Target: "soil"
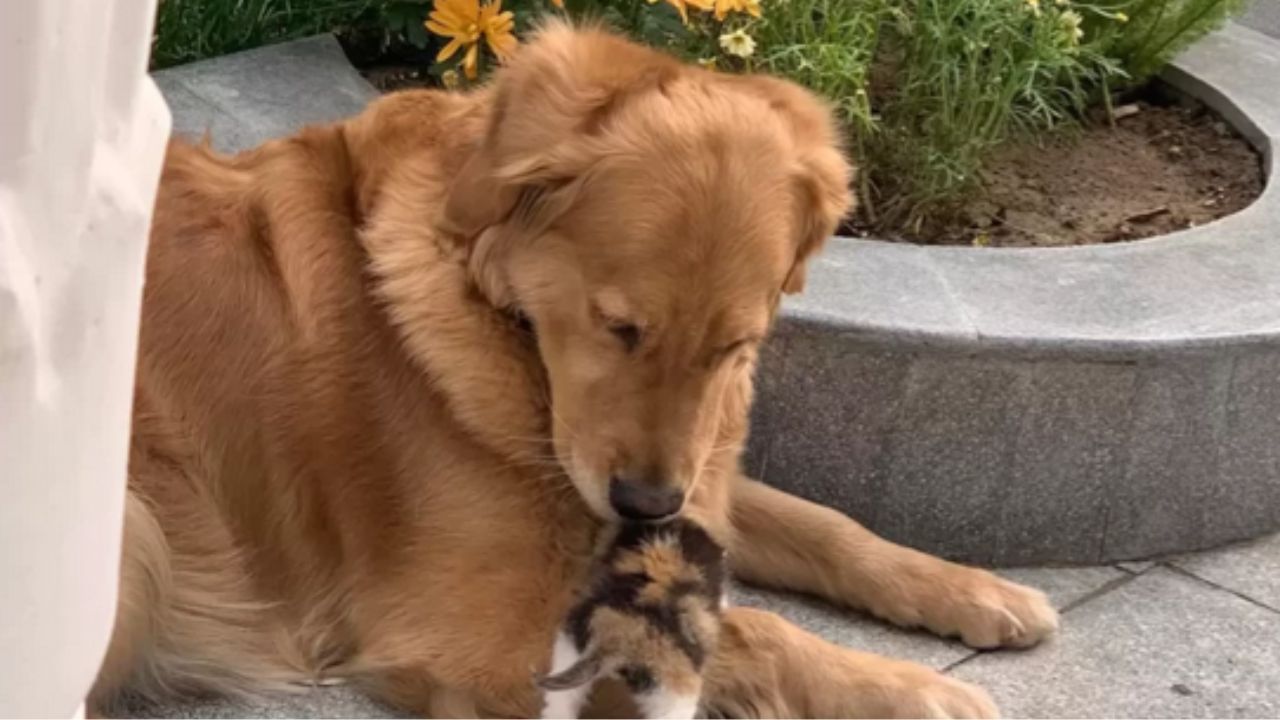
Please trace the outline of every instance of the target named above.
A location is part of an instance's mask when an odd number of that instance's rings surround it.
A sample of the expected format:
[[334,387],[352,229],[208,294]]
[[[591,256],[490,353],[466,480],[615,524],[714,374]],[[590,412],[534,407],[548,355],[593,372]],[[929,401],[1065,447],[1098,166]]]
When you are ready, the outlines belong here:
[[[1007,147],[985,168],[982,191],[952,219],[934,224],[919,233],[870,230],[856,217],[841,233],[918,243],[1002,247],[1061,246],[1120,242],[1148,238],[1206,223],[1241,210],[1259,197],[1264,185],[1261,155],[1222,119],[1198,101],[1148,88],[1135,96],[1139,99],[1117,105],[1114,122],[1097,116],[1079,130]],[[381,91],[437,85],[420,64],[383,63],[361,69],[366,78]]]
[[1056,246],[1121,242],[1146,238],[1200,225],[1236,212],[1253,202],[1262,191],[1264,180],[1260,155],[1224,121],[1201,104],[1187,99],[1161,101],[1151,94],[1145,99],[1117,106],[1115,126],[1098,117],[1078,132],[1009,147],[997,156],[984,173],[984,190],[952,221],[930,228],[925,236],[902,236],[896,239],[925,244],[958,244],[998,247]]
[[384,64],[361,69],[361,73],[369,83],[383,93],[405,89],[438,87],[438,82],[425,71],[420,65],[408,64]]

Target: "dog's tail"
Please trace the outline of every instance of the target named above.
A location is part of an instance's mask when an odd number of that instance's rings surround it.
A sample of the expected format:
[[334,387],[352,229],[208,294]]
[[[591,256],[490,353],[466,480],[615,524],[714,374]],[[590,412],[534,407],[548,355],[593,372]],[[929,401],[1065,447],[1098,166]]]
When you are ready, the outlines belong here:
[[231,548],[204,556],[172,545],[148,503],[130,488],[126,501],[125,533],[116,621],[107,655],[88,702],[99,713],[119,713],[137,702],[156,702],[179,694],[202,693],[247,697],[299,690],[298,681],[307,679],[308,672],[300,667],[291,641],[275,614],[276,607],[258,600],[249,585],[241,556]]

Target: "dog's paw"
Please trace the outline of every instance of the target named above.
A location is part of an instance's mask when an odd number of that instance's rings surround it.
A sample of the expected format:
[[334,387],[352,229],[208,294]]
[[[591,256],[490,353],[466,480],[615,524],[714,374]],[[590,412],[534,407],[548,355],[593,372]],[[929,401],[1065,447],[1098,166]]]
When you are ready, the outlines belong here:
[[1006,580],[986,571],[962,567],[964,577],[956,585],[950,598],[942,597],[938,599],[947,605],[939,615],[943,626],[937,629],[945,634],[956,635],[968,646],[983,649],[1005,647],[1025,648],[1035,645],[1056,632],[1059,621],[1058,614],[1041,591]]
[[928,668],[910,663],[895,663],[894,671],[873,690],[865,688],[859,695],[860,699],[851,706],[838,709],[849,713],[838,716],[845,717],[870,716],[892,718],[994,718],[999,716],[997,708],[990,695],[982,688],[947,676]]
[[998,718],[999,714],[997,707],[988,693],[980,687],[936,673],[935,679],[914,689],[914,698],[903,709],[908,711],[898,717],[939,718]]

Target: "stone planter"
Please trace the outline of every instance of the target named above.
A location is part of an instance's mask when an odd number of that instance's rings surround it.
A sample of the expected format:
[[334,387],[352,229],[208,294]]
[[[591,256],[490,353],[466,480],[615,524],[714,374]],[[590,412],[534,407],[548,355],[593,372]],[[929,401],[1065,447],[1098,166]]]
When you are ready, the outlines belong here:
[[[1272,181],[1255,205],[1214,223],[1150,240],[1110,246],[1033,249],[929,247],[836,238],[811,269],[807,294],[790,300],[762,363],[748,467],[767,482],[840,508],[891,539],[946,556],[982,564],[1098,563],[1199,549],[1280,529],[1280,187]],[[1280,42],[1234,24],[1196,46],[1167,71],[1165,81],[1214,107],[1264,153],[1268,178],[1274,175],[1280,143]]]

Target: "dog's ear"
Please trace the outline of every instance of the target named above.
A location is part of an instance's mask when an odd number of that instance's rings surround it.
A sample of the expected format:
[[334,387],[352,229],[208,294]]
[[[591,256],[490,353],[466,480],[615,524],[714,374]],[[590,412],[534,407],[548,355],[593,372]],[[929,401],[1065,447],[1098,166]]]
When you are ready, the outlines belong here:
[[597,28],[575,28],[562,21],[548,21],[497,73],[492,91],[490,115],[485,134],[452,183],[445,210],[446,225],[461,236],[475,236],[485,228],[504,221],[519,204],[523,218],[544,224],[552,219],[545,214],[565,210],[571,203],[564,197],[599,158],[606,143],[594,142],[608,128],[610,118],[629,98],[648,91],[675,77],[682,67],[674,59],[628,42]]
[[597,28],[575,28],[564,22],[550,21],[496,74],[486,132],[452,181],[445,208],[445,229],[472,242],[471,269],[481,290],[496,304],[505,304],[508,293],[497,262],[511,243],[535,238],[572,207],[593,166],[608,152],[609,143],[600,140],[608,132],[611,117],[632,97],[661,87],[680,73],[681,66],[672,58],[630,43]]
[[795,84],[772,77],[759,75],[741,77],[737,82],[748,92],[767,101],[771,109],[781,117],[791,136],[797,154],[792,188],[796,205],[795,260],[782,288],[785,293],[798,293],[804,288],[806,261],[819,250],[854,206],[850,191],[854,170],[846,156],[841,134],[830,107],[811,93]]
[[797,205],[797,245],[795,261],[782,288],[785,293],[794,294],[804,290],[807,262],[836,230],[841,220],[852,210],[853,202],[848,188],[851,181],[851,168],[841,152],[834,147],[814,149],[801,157],[795,180]]

